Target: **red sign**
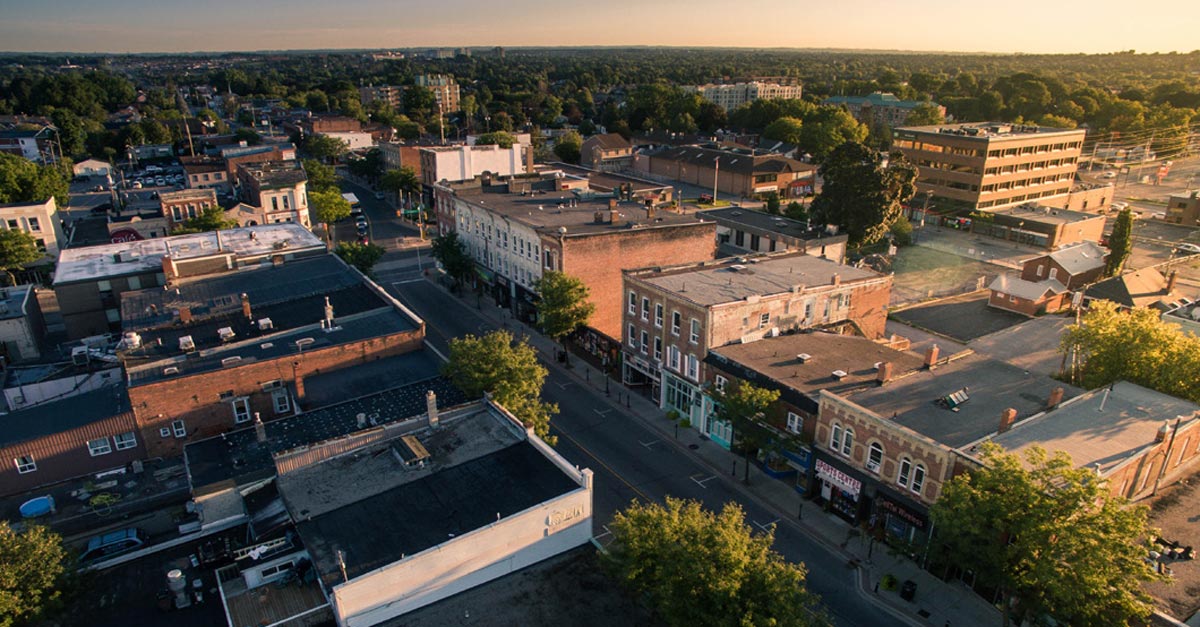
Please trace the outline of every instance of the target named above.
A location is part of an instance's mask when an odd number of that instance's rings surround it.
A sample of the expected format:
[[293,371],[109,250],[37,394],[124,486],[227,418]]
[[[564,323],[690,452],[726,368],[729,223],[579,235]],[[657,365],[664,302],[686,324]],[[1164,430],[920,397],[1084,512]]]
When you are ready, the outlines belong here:
[[111,243],[125,243],[143,240],[143,236],[134,229],[126,228],[121,228],[110,233],[110,239]]

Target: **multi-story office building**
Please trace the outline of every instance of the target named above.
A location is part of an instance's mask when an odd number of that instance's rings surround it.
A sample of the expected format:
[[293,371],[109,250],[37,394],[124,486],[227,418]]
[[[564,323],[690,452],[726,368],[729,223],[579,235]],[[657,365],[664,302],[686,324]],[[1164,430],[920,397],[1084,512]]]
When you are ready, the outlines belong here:
[[684,90],[699,94],[703,98],[720,106],[728,111],[746,103],[761,99],[798,99],[802,97],[802,86],[798,84],[791,85],[754,81],[729,84],[708,84],[697,86],[685,86]]
[[1064,129],[986,122],[917,127],[902,127],[895,130],[893,146],[919,168],[918,197],[928,194],[940,213],[963,213],[975,210],[1015,205],[1032,201],[1045,206],[1064,207],[1071,191],[1085,134],[1083,129]]
[[444,114],[460,110],[460,88],[452,75],[418,75],[415,81],[417,85],[429,89],[434,93],[435,99]]
[[946,108],[936,102],[901,100],[890,93],[875,92],[866,96],[833,96],[824,100],[822,104],[844,107],[857,121],[869,125],[873,123],[894,127],[903,125],[914,110],[923,105],[935,107],[943,118],[946,114]]

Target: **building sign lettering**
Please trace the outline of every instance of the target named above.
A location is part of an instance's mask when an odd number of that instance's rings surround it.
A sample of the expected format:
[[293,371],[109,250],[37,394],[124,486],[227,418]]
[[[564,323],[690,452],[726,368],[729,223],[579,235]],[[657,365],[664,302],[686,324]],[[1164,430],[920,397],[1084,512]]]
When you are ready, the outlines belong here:
[[576,519],[583,517],[584,511],[582,506],[575,506],[568,509],[553,511],[549,516],[547,522],[548,527],[553,528],[559,526]]
[[861,482],[853,478],[823,461],[818,459],[815,465],[817,475],[824,480],[837,486],[841,489],[852,494],[857,495],[861,489]]
[[920,518],[902,506],[885,497],[876,499],[877,506],[881,509],[901,519],[916,528],[921,529],[925,529],[925,521]]

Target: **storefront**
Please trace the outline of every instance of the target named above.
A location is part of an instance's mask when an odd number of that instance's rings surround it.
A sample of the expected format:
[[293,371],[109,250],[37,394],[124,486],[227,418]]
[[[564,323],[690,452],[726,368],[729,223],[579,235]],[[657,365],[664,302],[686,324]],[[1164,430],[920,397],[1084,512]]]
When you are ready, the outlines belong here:
[[[732,425],[727,421],[716,418],[717,404],[711,396],[704,394],[701,398],[701,420],[693,420],[693,426],[711,440],[727,450],[731,450],[734,435]],[[670,393],[670,387],[667,392]]]
[[811,450],[804,446],[797,446],[795,450],[783,449],[779,453],[786,461],[787,465],[797,471],[792,480],[794,489],[801,495],[809,494],[813,459]]
[[862,481],[854,477],[848,469],[837,468],[830,462],[818,458],[815,462],[815,470],[819,485],[819,497],[829,510],[855,525],[862,519],[862,513],[867,510],[869,504],[862,492]]
[[889,541],[904,544],[923,544],[929,537],[929,522],[926,510],[906,497],[898,496],[889,490],[879,489],[874,499],[875,512],[874,517],[884,530]]

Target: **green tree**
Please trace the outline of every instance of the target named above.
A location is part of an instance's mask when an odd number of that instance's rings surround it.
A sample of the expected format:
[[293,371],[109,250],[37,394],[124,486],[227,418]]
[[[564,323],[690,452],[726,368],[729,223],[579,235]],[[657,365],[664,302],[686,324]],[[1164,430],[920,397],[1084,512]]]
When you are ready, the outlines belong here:
[[559,412],[556,404],[541,402],[540,395],[548,371],[539,363],[535,349],[523,338],[516,342],[509,331],[495,331],[481,337],[472,335],[451,339],[449,359],[442,369],[443,374],[453,381],[468,397],[477,397],[489,392],[493,400],[506,408],[542,439],[553,445],[556,439],[549,432],[551,417]]
[[397,170],[390,170],[384,173],[380,181],[380,186],[384,189],[401,196],[405,206],[411,206],[410,202],[412,195],[421,195],[421,182],[414,169],[408,166],[404,166]]
[[803,126],[803,121],[798,118],[792,117],[780,117],[766,126],[762,133],[764,137],[796,145],[801,143],[801,134]]
[[944,122],[945,118],[937,106],[930,103],[922,103],[912,110],[907,117],[904,126],[927,126],[940,124]]
[[770,435],[763,426],[766,414],[779,397],[779,391],[760,388],[740,379],[727,383],[724,390],[714,390],[715,416],[731,425],[734,433],[734,445],[744,456],[744,481],[749,482],[749,467],[752,455],[770,442]]
[[766,195],[765,206],[765,210],[768,214],[775,215],[779,215],[780,213],[781,200],[777,192],[771,192]]
[[357,269],[364,274],[370,276],[374,266],[386,252],[383,248],[374,244],[363,244],[355,242],[340,242],[333,251],[344,261]]
[[0,521],[0,627],[32,623],[62,602],[62,590],[67,571],[67,552],[63,547],[59,536],[43,526],[29,525],[22,531],[18,532],[11,527],[8,521]]
[[874,243],[884,236],[892,225],[902,214],[902,206],[916,194],[917,169],[898,152],[893,152],[889,155],[887,167],[883,167],[882,160],[877,153],[861,143],[847,142],[833,151],[819,169],[824,182],[821,194],[813,201],[811,209],[816,220],[821,223],[834,224],[847,234],[851,245],[861,245]]
[[896,218],[889,228],[892,239],[896,246],[901,247],[911,245],[912,241],[913,228],[911,223],[905,216],[901,215]]
[[589,291],[587,286],[578,278],[556,271],[546,271],[534,284],[534,288],[538,295],[538,308],[539,322],[543,332],[549,337],[560,343],[566,355],[566,338],[578,329],[586,325],[595,310],[595,304],[589,301]]
[[1060,349],[1070,360],[1069,380],[1092,390],[1119,381],[1127,381],[1180,398],[1200,403],[1200,380],[1194,374],[1200,371],[1200,337],[1180,331],[1178,326],[1162,321],[1157,310],[1141,308],[1123,311],[1114,303],[1102,299],[1091,302],[1079,325],[1069,326],[1060,343]]
[[332,224],[347,217],[352,213],[350,204],[340,193],[337,189],[308,191],[309,208],[315,222],[324,223],[327,239],[332,242]]
[[801,221],[807,221],[809,217],[806,207],[801,203],[797,201],[791,201],[786,207],[784,211],[785,216],[791,219]]
[[335,169],[333,167],[323,164],[315,159],[303,159],[301,163],[307,177],[307,188],[309,192],[318,191],[333,190],[337,189],[337,181]]
[[1108,245],[1110,252],[1106,259],[1105,275],[1111,277],[1120,274],[1132,250],[1133,215],[1131,208],[1127,207],[1119,212],[1114,224],[1113,230],[1108,239]]
[[58,137],[62,153],[68,157],[83,155],[85,148],[84,143],[87,131],[82,119],[74,112],[68,109],[57,109],[52,113],[51,118],[58,129]]
[[15,271],[21,269],[26,265],[42,258],[43,254],[39,249],[34,238],[23,231],[13,229],[9,230],[0,230],[0,266],[8,275],[11,284],[16,285]]
[[582,142],[581,136],[576,131],[569,131],[559,137],[555,143],[553,150],[556,156],[564,162],[575,164],[579,163],[581,154]]
[[436,112],[437,106],[436,96],[433,91],[425,87],[413,85],[405,88],[402,98],[402,106],[406,114],[421,120],[426,120]]
[[323,134],[314,134],[307,137],[303,144],[303,151],[313,157],[323,162],[339,158],[348,151],[348,143],[338,138]]
[[498,145],[500,148],[507,149],[511,148],[516,142],[516,138],[511,133],[503,131],[493,131],[495,132],[485,133],[476,137],[476,145]]
[[372,181],[376,180],[382,175],[385,166],[380,148],[370,148],[362,157],[356,158],[352,154],[347,165],[348,169],[357,176]]
[[[1152,610],[1141,584],[1162,579],[1145,560],[1149,547],[1148,509],[1111,495],[1106,481],[1089,468],[1076,468],[1068,455],[1060,451],[1052,455],[1034,445],[1022,456],[1003,452],[998,445],[987,443],[981,447],[982,468],[951,479],[931,509],[931,517],[950,558],[976,573],[980,582],[998,589],[1005,600],[1004,606],[1021,618],[1037,621],[1049,615],[1063,625],[1118,625],[1140,623]],[[1009,625],[1010,612],[1003,612],[1003,625]]]
[[861,143],[867,138],[868,128],[853,118],[846,110],[835,107],[822,106],[812,115],[806,118],[801,129],[799,147],[813,156],[814,161],[821,163],[838,147],[846,143]]
[[214,206],[205,209],[198,215],[185,221],[173,231],[173,234],[196,233],[234,228],[239,225],[236,220],[226,218],[224,211],[220,206]]
[[454,282],[454,286],[456,290],[460,289],[463,283],[474,271],[474,263],[467,252],[464,244],[459,240],[456,232],[452,231],[433,238],[431,253],[441,264],[443,269]]
[[608,570],[639,598],[645,598],[667,625],[685,627],[704,625],[719,627],[792,627],[830,624],[820,607],[819,597],[807,590],[805,566],[788,562],[773,550],[774,527],[755,535],[738,504],[727,503],[719,514],[704,509],[699,502],[667,497],[665,505],[633,503],[625,510],[617,513],[609,526],[615,539],[602,559]]
[[243,127],[236,130],[233,136],[239,141],[245,141],[248,146],[255,146],[259,145],[263,142],[261,135],[251,128]]
[[149,118],[143,118],[139,124],[145,144],[164,144],[171,143],[172,139],[170,131],[159,121]]
[[0,152],[0,203],[44,202],[51,197],[55,198],[57,206],[61,208],[67,207],[69,202],[69,184],[68,179],[61,170],[52,166],[41,166],[19,156]]

